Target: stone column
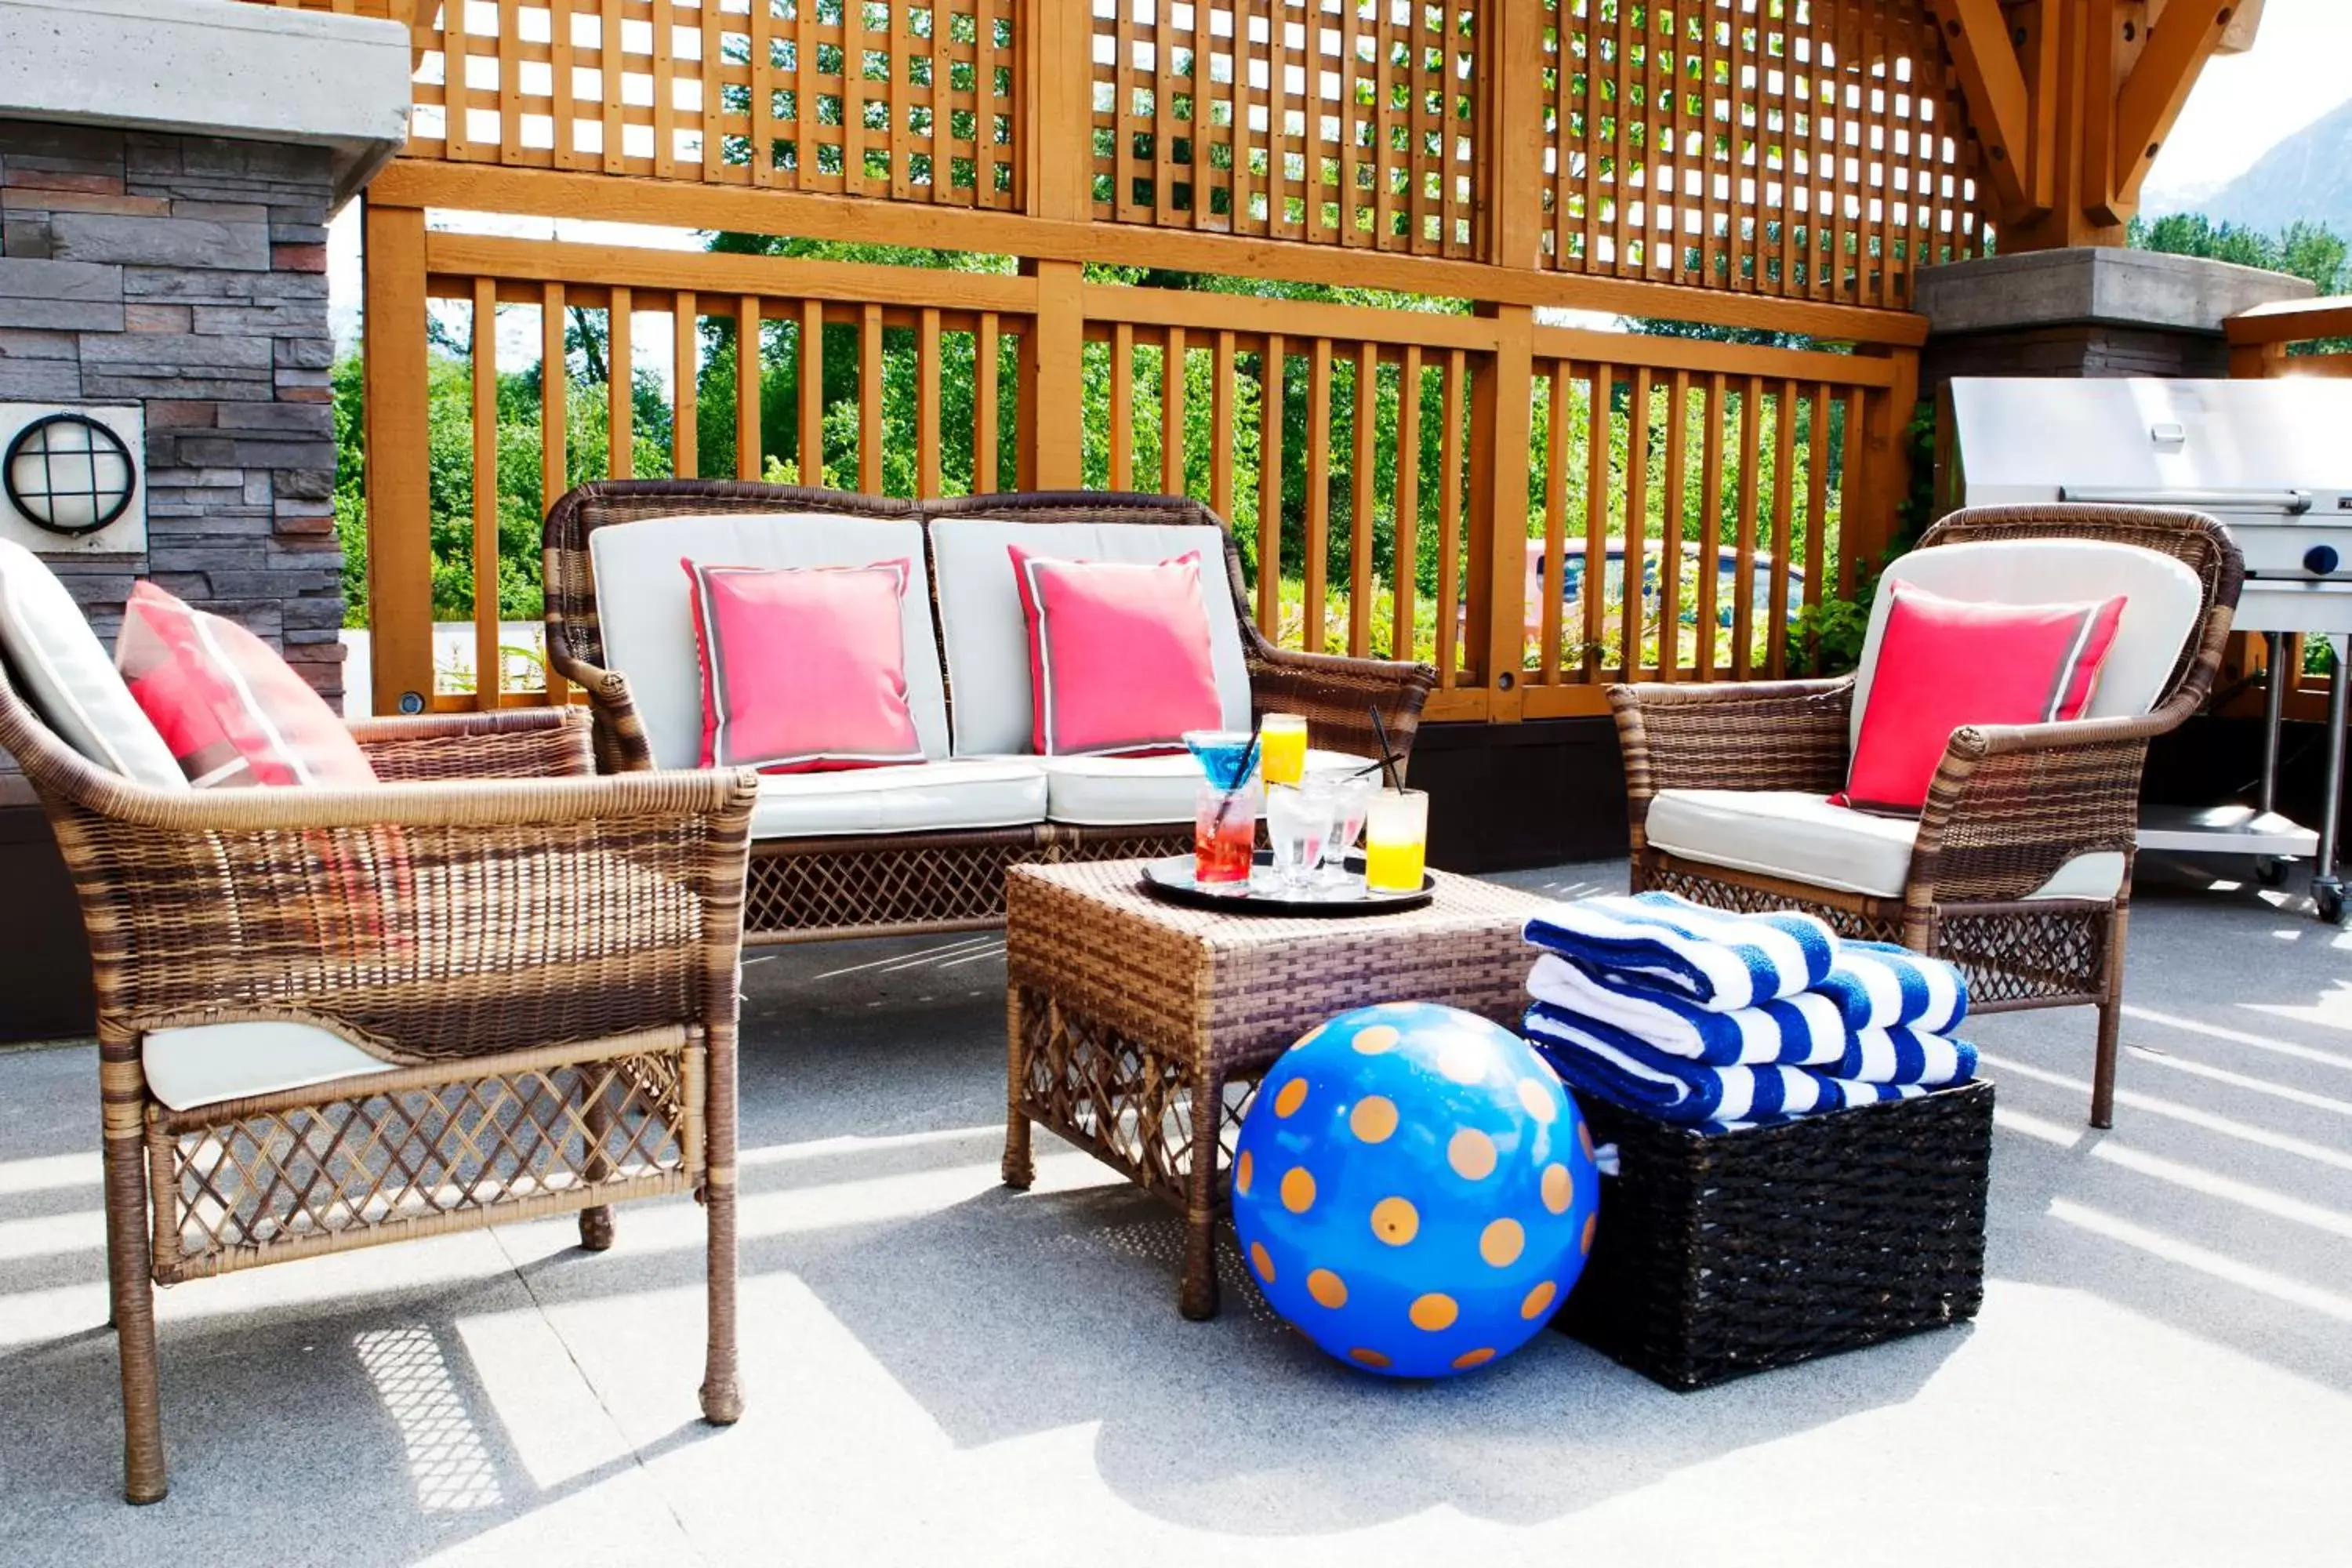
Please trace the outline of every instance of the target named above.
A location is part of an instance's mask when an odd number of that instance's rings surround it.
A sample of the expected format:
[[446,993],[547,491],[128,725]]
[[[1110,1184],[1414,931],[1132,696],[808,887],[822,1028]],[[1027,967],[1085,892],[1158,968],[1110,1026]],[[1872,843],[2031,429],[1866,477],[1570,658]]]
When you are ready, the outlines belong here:
[[1923,268],[1916,277],[1915,307],[1929,319],[1930,335],[1922,356],[1922,396],[1933,398],[1952,376],[2108,376],[2226,377],[2230,370],[2221,326],[2229,316],[2258,304],[2312,297],[2314,286],[2299,278],[2196,258],[2110,247],[2075,247],[1988,258]]

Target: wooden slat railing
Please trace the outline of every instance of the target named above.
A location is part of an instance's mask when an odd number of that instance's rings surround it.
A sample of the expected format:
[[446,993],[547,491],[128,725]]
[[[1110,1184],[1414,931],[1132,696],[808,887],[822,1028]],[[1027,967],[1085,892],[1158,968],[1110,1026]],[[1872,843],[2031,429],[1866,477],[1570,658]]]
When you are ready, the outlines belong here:
[[[1606,681],[1779,675],[1791,667],[1790,609],[1820,601],[1850,559],[1880,542],[1895,452],[1874,439],[1905,394],[1903,360],[1536,326],[1526,313],[1457,314],[1087,282],[1066,291],[1043,277],[532,241],[436,232],[421,236],[425,294],[472,343],[474,669],[433,671],[429,638],[379,622],[380,690],[425,692],[436,708],[547,701],[540,675],[499,647],[499,520],[530,474],[543,498],[583,479],[573,432],[593,399],[606,426],[607,474],[690,475],[708,459],[743,478],[780,471],[803,482],[920,496],[996,489],[1034,467],[1052,425],[1071,425],[1081,468],[1069,483],[1192,493],[1234,518],[1248,548],[1259,625],[1287,646],[1427,659],[1441,670],[1433,719],[1600,712]],[[427,519],[384,512],[421,502],[377,492],[375,581],[431,579],[455,563],[433,557]],[[667,349],[669,449],[635,438],[637,414],[624,377],[635,343]],[[496,377],[541,371],[538,464],[516,460]],[[566,321],[587,326],[608,357],[603,389],[584,391],[564,361]],[[1011,380],[1082,387],[1082,411],[1005,395]],[[396,424],[376,427],[371,467],[417,458]],[[1566,572],[1568,561],[1604,562],[1612,552],[1639,570]]]

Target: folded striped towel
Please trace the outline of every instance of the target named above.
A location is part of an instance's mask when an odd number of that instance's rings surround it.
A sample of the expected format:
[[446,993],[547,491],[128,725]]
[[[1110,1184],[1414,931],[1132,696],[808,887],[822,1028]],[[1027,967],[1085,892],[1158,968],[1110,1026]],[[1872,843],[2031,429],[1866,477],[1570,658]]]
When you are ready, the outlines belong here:
[[1836,1077],[1804,1068],[1776,1065],[1713,1067],[1644,1051],[1630,1035],[1591,1019],[1568,1017],[1540,1003],[1529,1009],[1523,1026],[1530,1041],[1570,1089],[1669,1122],[1718,1131],[1741,1124],[1784,1120],[1807,1113],[1919,1097],[1928,1092],[1923,1085],[1871,1082]]
[[1874,1083],[1915,1084],[1934,1088],[1970,1081],[1976,1077],[1978,1056],[1973,1044],[1901,1025],[1885,1028],[1868,1027],[1857,1030],[1837,1064],[1821,1069],[1841,1078]]
[[1670,894],[1652,892],[1629,897],[1611,896],[1555,904],[1528,921],[1523,934],[1531,944],[1591,967],[1639,975],[1708,1011],[1729,1012],[1813,990],[1828,976],[1838,943],[1828,926],[1814,917],[1790,912],[1737,914],[1705,908]]
[[1662,1052],[1715,1066],[1769,1064],[1827,1067],[1843,1058],[1852,1032],[1839,997],[1816,990],[1732,1011],[1717,1011],[1624,972],[1591,969],[1549,952],[1538,956],[1528,981],[1528,992],[1539,1002],[1613,1026]]
[[[1696,1058],[1636,1028],[1576,1005],[1565,1006],[1539,996],[1526,1016],[1530,1022],[1540,1019],[1580,1029],[1609,1042],[1612,1048],[1649,1069],[1678,1077],[1691,1077],[1721,1068],[1776,1066],[1804,1067],[1829,1078],[1881,1084],[1917,1084],[1932,1088],[1972,1079],[1978,1064],[1975,1048],[1967,1043],[1904,1026],[1847,1030],[1840,1024],[1811,1035],[1808,1058],[1801,1061],[1761,1056],[1719,1060]],[[1789,1004],[1769,1004],[1763,1008],[1717,1017],[1742,1018]],[[1769,1036],[1772,1026],[1763,1023],[1753,1031],[1758,1037]]]
[[1887,943],[1847,940],[1840,942],[1821,992],[1836,998],[1848,1024],[1856,1028],[1906,1026],[1937,1034],[1948,1032],[1965,1017],[1968,1007],[1967,983],[1954,965]]

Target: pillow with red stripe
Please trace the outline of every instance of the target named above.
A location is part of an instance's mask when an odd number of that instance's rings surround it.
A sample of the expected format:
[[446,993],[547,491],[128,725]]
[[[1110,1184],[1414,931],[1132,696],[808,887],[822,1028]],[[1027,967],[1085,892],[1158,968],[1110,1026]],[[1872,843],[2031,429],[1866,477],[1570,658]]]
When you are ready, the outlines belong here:
[[926,759],[907,694],[901,602],[912,573],[906,559],[857,567],[764,568],[702,565],[681,560],[690,580],[703,699],[702,766],[744,766],[772,773],[800,773],[921,763]]
[[340,718],[278,654],[243,626],[194,607],[143,580],[132,585],[116,649],[116,665],[137,701],[192,783],[200,787],[244,785],[360,785],[378,783],[373,768]]
[[2104,662],[2116,640],[2126,601],[2120,596],[2099,602],[2033,605],[1957,601],[1907,584],[1891,584],[1892,603],[1883,632],[1845,791],[1832,801],[1871,813],[1916,816],[1920,813],[1952,733],[1960,727],[2063,721],[2080,718],[2091,702]]
[[1210,629],[1200,584],[1201,558],[1195,552],[1157,564],[1047,559],[1008,545],[1028,629],[1033,699],[1033,748],[1041,755],[1150,753],[1180,746],[1185,731],[1219,728],[1223,718],[1212,665]]

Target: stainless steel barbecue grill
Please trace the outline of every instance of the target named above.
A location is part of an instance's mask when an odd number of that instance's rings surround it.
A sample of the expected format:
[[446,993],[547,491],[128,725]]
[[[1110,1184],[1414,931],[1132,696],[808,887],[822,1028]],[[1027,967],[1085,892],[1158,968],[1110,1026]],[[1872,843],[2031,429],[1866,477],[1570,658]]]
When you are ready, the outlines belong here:
[[2313,892],[2323,920],[2341,921],[2345,892],[2337,873],[2337,816],[2346,752],[2347,635],[2352,635],[2352,380],[2290,377],[2269,380],[1960,378],[1949,385],[1958,493],[1968,505],[2047,501],[2185,507],[2214,516],[2229,527],[2247,566],[2235,626],[2267,635],[2272,672],[2282,669],[2287,633],[2326,635],[2336,654],[2328,706],[2325,805],[2316,832],[2273,811],[2284,679],[2272,679],[2268,690],[2263,771],[2255,802],[2193,810],[2152,809],[2141,819],[2141,847],[2253,855],[2261,879],[2275,886],[2288,859],[2313,858]]

